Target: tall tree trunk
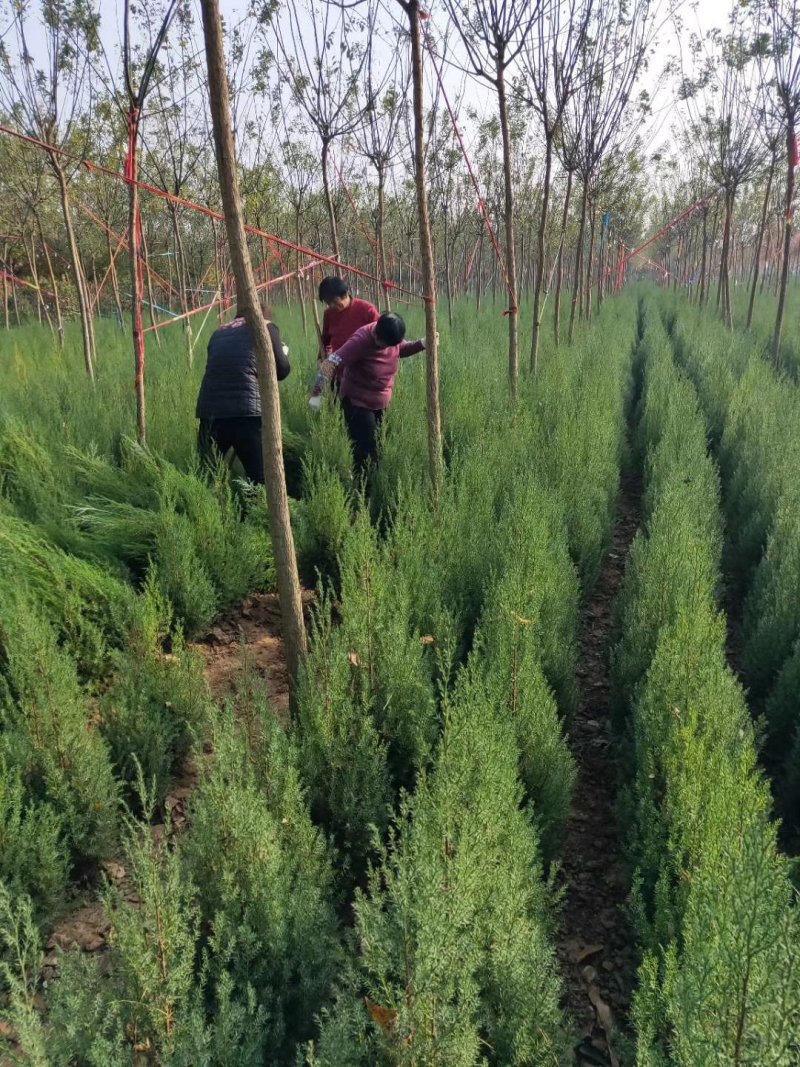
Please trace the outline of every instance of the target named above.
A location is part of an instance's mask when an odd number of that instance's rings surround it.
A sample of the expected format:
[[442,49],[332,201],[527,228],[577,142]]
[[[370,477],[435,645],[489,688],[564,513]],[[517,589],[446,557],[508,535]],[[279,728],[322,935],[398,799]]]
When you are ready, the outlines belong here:
[[449,247],[449,214],[446,207],[443,212],[443,232],[445,281],[448,309],[448,323],[451,329],[453,325],[453,300],[452,277]]
[[598,258],[597,287],[598,313],[601,310],[605,293],[605,283],[607,271],[607,265],[609,253],[609,247],[610,227],[605,228],[601,218],[601,228],[599,252]]
[[787,161],[784,230],[783,237],[782,260],[778,296],[778,304],[772,342],[772,359],[775,366],[779,366],[781,338],[783,326],[790,261],[795,185],[795,133],[794,116],[792,112],[789,119],[786,136]]
[[709,303],[712,284],[712,278],[714,263],[714,259],[719,223],[719,202],[716,203],[714,212],[711,236],[709,247],[708,270],[708,274],[705,297],[706,307]]
[[52,331],[53,329],[51,318],[42,292],[36,259],[35,242],[32,233],[29,248],[23,231],[22,237],[23,243],[28,257],[32,281],[36,292],[36,304],[38,320],[41,324],[44,316],[48,325]]
[[703,211],[702,244],[701,269],[700,285],[699,290],[699,307],[704,306],[706,298],[707,268],[708,264],[708,208],[706,207]]
[[721,311],[727,325],[732,329],[732,323],[730,293],[729,267],[733,205],[733,193],[726,190],[725,201],[725,212],[723,230],[723,239],[721,252],[717,296],[717,309]]
[[581,213],[576,250],[576,257],[573,288],[568,337],[569,343],[572,343],[574,336],[574,326],[582,282],[583,262],[583,249],[588,199],[589,175],[585,175],[583,182],[583,189]]
[[586,306],[586,317],[587,321],[591,321],[592,314],[593,284],[594,253],[595,247],[597,205],[596,196],[591,205],[590,212],[590,238],[586,274],[585,296]]
[[572,186],[573,172],[568,170],[566,188],[563,207],[556,268],[556,283],[554,303],[554,337],[556,348],[560,342],[560,330],[561,296],[563,273],[563,264],[565,240]]
[[253,335],[262,414],[262,444],[270,529],[283,623],[283,634],[293,700],[295,695],[299,668],[307,648],[299,579],[289,512],[282,451],[280,402],[275,362],[270,336],[262,314],[249,255],[240,198],[230,111],[222,29],[218,0],[201,0],[209,85],[209,101],[213,125],[219,179],[229,246],[239,303]]
[[[378,184],[377,193],[377,204],[376,237],[378,265],[378,273],[381,283],[387,281],[387,267],[385,241],[385,168],[382,164],[377,167]],[[381,296],[381,301],[387,309],[391,311],[391,304],[390,291],[384,287]]]
[[[190,302],[188,290],[188,277],[184,245],[175,204],[170,203],[170,212],[172,225],[175,254],[175,261],[180,313],[185,314],[190,310]],[[193,361],[194,342],[191,319],[186,317],[183,322],[183,327],[188,363],[192,367]],[[175,189],[175,194],[179,196],[179,190]]]
[[19,328],[21,324],[21,320],[17,290],[17,286],[15,283],[11,288],[12,299],[14,310],[16,324]]
[[762,210],[754,255],[751,286],[746,324],[746,330],[751,329],[760,270],[761,254],[771,193],[776,160],[774,152],[771,157],[770,167],[768,173]]
[[512,150],[505,85],[504,56],[502,48],[497,48],[496,81],[503,150],[505,232],[506,238],[506,271],[510,290],[508,316],[509,339],[508,348],[509,374],[512,402],[516,400],[519,369],[518,340],[518,309],[514,219],[514,207],[512,177]]
[[440,402],[436,272],[431,231],[425,171],[424,118],[424,86],[420,21],[420,9],[418,0],[403,0],[402,4],[408,16],[410,29],[412,74],[414,129],[414,164],[420,243],[423,271],[423,291],[425,303],[426,335],[426,391],[427,401],[429,468],[434,502],[437,512],[442,488],[444,462]]
[[115,251],[112,246],[110,232],[106,231],[106,239],[109,258],[109,267],[115,304],[120,323],[123,324],[123,311],[119,286],[119,282],[114,255]]
[[531,372],[538,373],[538,358],[542,317],[542,293],[544,281],[545,255],[545,241],[549,207],[551,177],[552,173],[553,141],[552,133],[546,127],[545,132],[545,167],[543,179],[541,211],[537,233],[533,305],[533,322],[530,361]]
[[50,163],[58,183],[60,200],[77,297],[82,331],[85,370],[90,381],[94,384],[95,372],[95,346],[91,308],[72,221],[66,177],[60,161],[54,152],[50,154]]
[[138,110],[133,110],[129,117],[129,139],[126,169],[129,180],[129,207],[128,234],[131,292],[132,329],[135,367],[135,378],[134,382],[136,401],[137,437],[141,446],[146,445],[145,348],[142,308],[144,284],[143,253],[142,248],[143,240],[139,196],[137,150],[139,115]]
[[[306,300],[305,297],[305,281],[304,276],[299,273],[296,276],[296,284],[298,299],[300,304],[302,317],[303,333],[304,337],[307,337],[308,331]],[[295,243],[299,246],[301,242],[300,212],[297,208],[295,211]],[[301,265],[300,260],[300,253],[296,253],[296,269],[299,271]]]
[[[156,313],[157,307],[153,288],[149,257],[149,247],[142,231],[141,238],[141,251],[147,287],[147,295],[148,313],[151,326],[156,326]],[[154,335],[158,349],[162,348],[160,331],[154,331]]]
[[4,324],[7,331],[10,327],[8,282],[6,273],[8,258],[8,245],[6,241],[3,247],[2,276],[3,309],[4,317]]
[[341,260],[340,249],[334,204],[329,175],[329,164],[330,140],[323,137],[321,158],[323,185],[329,222],[331,243],[334,259]]
[[483,240],[484,232],[482,228],[479,239],[476,268],[476,282],[475,286],[476,298],[476,312],[480,312],[481,301],[483,282]]
[[40,216],[37,211],[36,220],[47,265],[50,284],[54,300],[54,308],[56,316],[56,329],[59,348],[63,351],[64,345],[64,327],[58,285],[51,256],[45,239]]

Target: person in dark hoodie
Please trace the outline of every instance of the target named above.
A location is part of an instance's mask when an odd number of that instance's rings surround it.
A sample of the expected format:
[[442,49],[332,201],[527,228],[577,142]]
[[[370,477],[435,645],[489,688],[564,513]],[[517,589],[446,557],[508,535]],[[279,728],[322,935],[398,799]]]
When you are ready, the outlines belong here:
[[[200,420],[198,446],[201,457],[206,461],[212,457],[215,449],[224,455],[231,449],[240,461],[248,478],[259,485],[265,483],[261,439],[261,407],[252,334],[246,321],[237,308],[236,318],[213,332],[208,345],[206,366],[197,401],[196,417]],[[261,307],[271,340],[274,354],[278,381],[284,380],[290,373],[288,349],[283,343],[278,327],[272,320],[270,307],[263,303]]]

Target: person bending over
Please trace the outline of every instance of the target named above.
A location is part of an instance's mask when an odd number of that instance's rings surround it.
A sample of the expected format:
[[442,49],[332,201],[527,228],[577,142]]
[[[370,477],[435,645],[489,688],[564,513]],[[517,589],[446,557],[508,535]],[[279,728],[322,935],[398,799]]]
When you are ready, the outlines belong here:
[[422,352],[426,346],[423,340],[404,342],[406,326],[403,319],[395,313],[383,313],[375,323],[363,326],[354,333],[347,342],[321,364],[310,402],[312,407],[319,408],[325,383],[332,381],[338,371],[341,375],[340,394],[344,417],[358,470],[363,472],[378,460],[378,433],[384,413],[390,403],[400,359]]
[[[208,345],[206,366],[197,401],[196,416],[199,420],[198,448],[202,459],[207,462],[211,459],[215,448],[224,455],[231,449],[240,461],[248,478],[258,484],[264,484],[264,474],[261,435],[261,406],[253,339],[249,326],[237,307],[236,316],[231,322],[220,327],[212,334]],[[283,344],[279,329],[273,321],[270,308],[262,303],[261,310],[267,325],[274,353],[278,382],[283,380],[291,373],[287,347]]]

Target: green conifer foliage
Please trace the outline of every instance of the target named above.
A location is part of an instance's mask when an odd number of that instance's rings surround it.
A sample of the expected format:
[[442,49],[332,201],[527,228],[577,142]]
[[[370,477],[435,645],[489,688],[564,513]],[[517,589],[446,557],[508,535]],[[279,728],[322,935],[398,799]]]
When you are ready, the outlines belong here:
[[[789,658],[793,646],[800,633],[800,475],[796,492],[784,493],[778,503],[765,552],[755,572],[744,610],[743,627],[745,635],[744,657],[748,680],[757,695],[762,695],[775,680],[784,662]],[[774,742],[780,746],[786,742],[785,735],[773,732]]]
[[560,989],[549,938],[553,925],[552,906],[542,873],[535,830],[521,801],[515,734],[480,680],[466,673],[445,713],[445,725],[434,770],[422,776],[415,795],[406,799],[380,863],[371,876],[368,891],[357,898],[355,937],[360,951],[356,976],[325,1023],[319,1046],[307,1062],[323,1065],[364,1064],[557,1064],[563,1050],[559,1006]]
[[208,992],[217,997],[217,989],[229,982],[228,998],[246,1007],[251,997],[263,1015],[261,1053],[276,1063],[292,1063],[294,1044],[312,1035],[315,1017],[329,1001],[340,958],[337,925],[333,909],[331,860],[324,840],[310,820],[305,792],[300,783],[297,752],[260,693],[253,687],[247,734],[242,731],[230,709],[217,714],[212,731],[213,761],[205,767],[189,813],[189,830],[182,849],[190,879],[199,887],[199,905],[203,928],[209,931],[209,946],[205,951]]
[[433,752],[439,725],[432,679],[433,661],[421,634],[410,626],[410,594],[385,547],[379,543],[366,511],[362,509],[356,516],[342,553],[341,566],[342,579],[341,628],[348,645],[348,661],[351,667],[351,688],[354,698],[370,709],[379,733],[388,748],[390,770],[397,785],[413,786],[416,771],[427,764]]
[[31,795],[23,782],[20,769],[9,767],[4,759],[0,764],[0,881],[14,897],[27,892],[33,901],[37,918],[52,915],[63,902],[68,880],[68,857],[62,820],[51,804],[39,801]]
[[[754,734],[742,690],[726,662],[726,625],[715,604],[720,555],[717,495],[712,461],[697,449],[704,421],[659,347],[646,353],[640,441],[646,450],[648,516],[646,530],[634,546],[620,613],[623,630],[617,654],[617,678],[632,687],[628,732],[632,779],[625,802],[631,825],[629,852],[635,871],[634,913],[644,954],[633,1015],[637,1031],[637,1063],[645,1067],[706,1064],[788,1065],[794,1061],[800,1039],[800,1014],[796,1009],[800,964],[796,912],[787,862],[777,853],[769,790],[757,767]],[[651,304],[645,308],[646,336],[656,312]]]
[[0,607],[0,748],[9,764],[19,768],[32,796],[48,802],[57,811],[73,855],[87,857],[107,856],[115,838],[118,809],[118,795],[108,749],[97,726],[93,710],[80,685],[73,661],[59,646],[53,629],[37,612],[30,601],[21,596],[7,597]]
[[393,796],[388,766],[388,749],[364,700],[354,689],[352,675],[357,668],[350,661],[348,642],[340,627],[333,628],[329,603],[323,599],[313,617],[311,646],[298,683],[298,719],[297,730],[300,764],[315,818],[328,829],[350,866],[348,877],[362,878],[369,857],[373,852],[375,831],[382,835],[388,827]]
[[352,522],[352,504],[341,476],[328,461],[312,458],[304,464],[304,494],[302,499],[293,503],[293,521],[299,566],[304,580],[309,586],[321,580],[339,589],[339,558]]

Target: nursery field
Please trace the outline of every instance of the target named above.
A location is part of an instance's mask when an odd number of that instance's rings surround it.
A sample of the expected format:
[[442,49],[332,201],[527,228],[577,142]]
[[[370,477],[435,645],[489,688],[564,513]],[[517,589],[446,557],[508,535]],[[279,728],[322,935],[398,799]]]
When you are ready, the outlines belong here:
[[[800,1062],[800,922],[794,880],[800,838],[800,391],[764,357],[766,330],[733,331],[677,294],[642,285],[613,296],[558,349],[546,319],[538,373],[521,377],[516,408],[509,403],[505,322],[498,309],[461,299],[441,331],[445,481],[435,506],[429,490],[423,359],[405,360],[385,426],[381,464],[365,493],[353,479],[350,447],[337,407],[307,405],[316,352],[295,309],[275,308],[294,369],[281,388],[285,465],[310,638],[292,709],[287,704],[265,497],[226,466],[199,470],[194,410],[208,329],[190,359],[179,327],[148,350],[148,449],[136,444],[129,335],[109,319],[97,322],[96,386],[83,375],[80,335],[69,326],[63,353],[39,324],[0,333],[0,1062],[67,1067],[161,1064],[179,1067],[509,1067],[585,1065],[789,1067]],[[424,333],[422,312],[408,313],[409,338]],[[522,309],[520,336],[530,336],[530,309]]]

